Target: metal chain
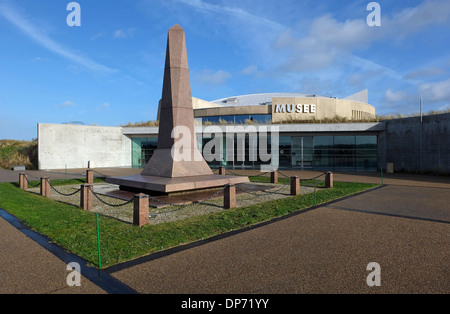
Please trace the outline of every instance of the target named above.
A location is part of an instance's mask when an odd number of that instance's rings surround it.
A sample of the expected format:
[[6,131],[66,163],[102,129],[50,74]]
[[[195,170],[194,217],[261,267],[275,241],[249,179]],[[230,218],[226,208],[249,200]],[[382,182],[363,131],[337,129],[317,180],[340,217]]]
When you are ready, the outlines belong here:
[[36,184],[38,185],[33,185],[29,179],[28,178],[26,174],[25,177],[26,181],[27,179],[28,185],[29,185],[33,188],[39,187],[41,183],[40,181]]
[[239,174],[229,169],[226,169],[225,171],[230,173],[234,175],[241,176],[245,176],[258,177],[266,175],[271,172],[261,172],[260,174],[254,175]]
[[104,177],[110,177],[108,175],[101,173],[95,170],[90,170]]
[[50,180],[47,180],[47,181],[52,189],[58,193],[59,194],[65,196],[70,196],[74,195],[82,190],[81,189],[81,188],[72,193],[66,193],[68,194],[59,191],[51,184]]
[[[283,188],[284,188],[291,183],[292,179],[291,177],[290,180],[288,183],[281,184],[277,189],[268,190],[256,191],[254,192],[243,189],[237,185],[236,184],[236,188],[240,190],[245,193],[250,194],[256,195],[258,192],[270,194],[274,194],[279,191]],[[245,183],[240,183],[243,184]]]
[[224,187],[220,189],[213,194],[209,197],[203,200],[199,201],[195,201],[191,203],[187,204],[176,204],[164,201],[157,198],[149,195],[149,198],[159,203],[171,206],[182,207],[186,207],[193,206],[198,204],[202,204],[210,200],[215,197],[220,193],[227,187],[225,185]]
[[124,206],[134,201],[134,198],[131,199],[121,204],[112,204],[105,201],[101,199],[91,188],[91,189],[90,189],[93,195],[102,203],[109,206],[114,207],[119,207]]

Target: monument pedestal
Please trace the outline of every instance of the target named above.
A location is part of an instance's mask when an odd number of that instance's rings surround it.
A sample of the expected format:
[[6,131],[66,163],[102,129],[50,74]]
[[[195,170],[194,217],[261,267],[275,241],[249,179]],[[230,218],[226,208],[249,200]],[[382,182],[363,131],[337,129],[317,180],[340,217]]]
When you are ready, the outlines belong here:
[[213,175],[206,175],[183,177],[171,178],[155,176],[140,175],[136,175],[120,177],[110,177],[105,180],[108,183],[119,185],[121,189],[128,190],[132,189],[138,191],[147,192],[150,194],[156,192],[164,194],[172,194],[182,192],[187,192],[196,190],[216,188],[222,187],[226,185],[232,185],[242,183],[248,183],[249,181],[248,177],[221,175],[211,174]]

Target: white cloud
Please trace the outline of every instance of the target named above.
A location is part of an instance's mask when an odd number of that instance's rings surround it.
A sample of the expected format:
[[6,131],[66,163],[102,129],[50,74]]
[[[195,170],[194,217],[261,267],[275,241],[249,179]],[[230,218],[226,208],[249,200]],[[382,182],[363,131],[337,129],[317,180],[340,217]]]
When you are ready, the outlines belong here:
[[390,103],[397,103],[402,101],[406,99],[408,95],[405,91],[393,91],[389,88],[388,88],[385,93],[385,100]]
[[[338,58],[349,56],[358,51],[370,48],[377,41],[383,39],[403,39],[416,33],[430,26],[437,25],[450,24],[450,1],[444,0],[427,0],[415,7],[406,8],[399,12],[391,15],[382,14],[382,27],[369,27],[364,19],[358,19],[339,21],[330,14],[326,14],[312,20],[307,30],[301,29],[289,29],[281,32],[271,46],[277,53],[281,53],[285,60],[278,65],[280,70],[289,72],[308,71],[314,71],[324,69],[334,64]],[[299,36],[296,34],[304,34]]]
[[201,0],[178,0],[178,1],[195,8],[197,10],[206,13],[210,12],[231,15],[231,16],[247,23],[252,23],[256,24],[261,25],[275,29],[282,29],[285,27],[280,24],[276,22],[270,20],[250,13],[240,8],[207,3]]
[[437,109],[440,111],[450,111],[450,103],[446,104],[442,106],[441,106]]
[[76,105],[73,101],[67,100],[69,101],[65,101],[59,105],[59,107],[64,108],[71,107],[75,107]]
[[104,103],[103,104],[96,107],[96,111],[106,110],[106,109],[110,107],[110,104],[106,102]]
[[398,13],[391,16],[382,17],[382,26],[381,28],[385,30],[385,35],[389,35],[399,39],[402,39],[423,29],[432,25],[439,25],[450,24],[450,1],[446,0],[426,0],[417,6],[404,9]]
[[250,65],[248,66],[243,69],[242,68],[241,74],[246,75],[252,75],[257,73],[258,71],[258,66],[254,65]]
[[225,83],[226,81],[232,77],[232,75],[228,72],[221,70],[214,72],[210,70],[204,70],[202,71],[196,75],[196,80],[201,83],[203,84],[214,85],[221,85]]
[[131,37],[134,35],[135,29],[133,28],[129,28],[125,29],[118,29],[113,33],[113,37],[117,39],[122,39]]
[[419,86],[419,93],[424,99],[424,101],[431,102],[442,102],[440,101],[450,102],[450,79],[446,80],[437,82],[430,82],[424,83]]
[[438,67],[430,66],[431,67],[427,67],[411,71],[405,75],[405,79],[418,79],[443,75],[447,73],[444,69]]
[[11,7],[5,3],[0,3],[0,15],[14,25],[30,38],[45,48],[76,63],[77,63],[93,71],[106,73],[115,72],[115,70],[94,61],[86,57],[83,57],[58,43],[53,40],[44,33],[40,31],[40,27],[32,24],[31,21],[18,13]]
[[351,54],[353,51],[369,47],[376,36],[372,35],[373,29],[367,26],[366,22],[362,19],[340,22],[334,18],[329,13],[313,20],[306,36],[298,38],[295,34],[299,32],[291,29],[281,33],[273,45],[274,50],[285,54],[285,61],[280,64],[279,69],[283,71],[297,72],[302,71],[311,71],[320,70],[328,67],[335,63],[337,58]]

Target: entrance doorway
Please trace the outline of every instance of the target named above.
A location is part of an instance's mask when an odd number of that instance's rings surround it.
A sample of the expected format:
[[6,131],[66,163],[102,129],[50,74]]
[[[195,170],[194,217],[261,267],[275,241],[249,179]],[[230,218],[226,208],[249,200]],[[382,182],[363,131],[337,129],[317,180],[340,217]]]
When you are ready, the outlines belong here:
[[312,168],[313,162],[313,136],[302,137],[304,136],[291,136],[291,168],[298,168],[303,169],[308,168]]

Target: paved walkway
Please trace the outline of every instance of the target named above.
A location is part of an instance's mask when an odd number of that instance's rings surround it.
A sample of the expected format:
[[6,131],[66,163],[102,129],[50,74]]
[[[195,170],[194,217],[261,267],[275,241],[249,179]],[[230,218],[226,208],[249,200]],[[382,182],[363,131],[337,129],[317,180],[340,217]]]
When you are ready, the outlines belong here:
[[[4,240],[0,245],[0,293],[226,293],[450,293],[450,274],[448,270],[450,239],[450,177],[392,175],[383,181],[389,185],[254,228],[181,250],[174,250],[172,254],[156,254],[110,268],[99,273],[87,268],[80,270],[83,275],[81,287],[67,287],[66,278],[69,273],[66,269],[67,260],[74,257],[60,252],[55,256],[42,246],[52,245],[41,239],[39,244],[32,240],[33,235],[25,228],[12,226],[5,212],[0,220],[0,237]],[[381,268],[381,287],[370,287],[365,283],[369,273],[366,269],[369,262],[377,262]],[[381,179],[378,175],[335,174],[335,180],[368,181]],[[307,178],[309,173],[302,172],[300,177]]]

